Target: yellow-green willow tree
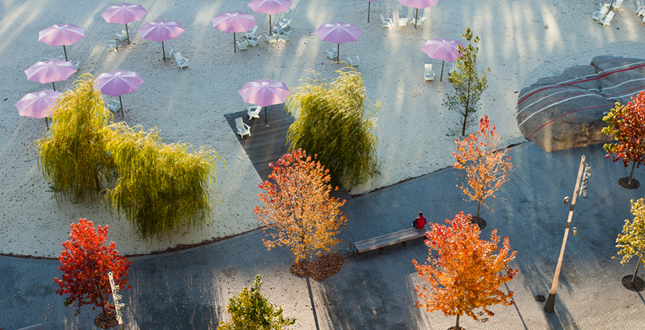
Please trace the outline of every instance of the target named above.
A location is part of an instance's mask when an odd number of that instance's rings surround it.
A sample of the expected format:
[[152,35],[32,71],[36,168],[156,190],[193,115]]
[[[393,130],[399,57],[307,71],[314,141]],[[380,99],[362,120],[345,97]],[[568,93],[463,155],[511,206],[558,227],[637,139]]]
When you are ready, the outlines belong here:
[[293,89],[285,104],[287,111],[297,119],[288,129],[287,142],[291,151],[301,148],[311,155],[317,155],[318,160],[329,169],[334,183],[340,183],[347,189],[366,182],[378,172],[379,164],[377,157],[378,140],[374,133],[377,129],[375,117],[380,108],[380,102],[373,103],[368,99],[362,76],[353,68],[349,66],[336,72],[340,75],[332,81],[325,80],[317,71],[308,71],[314,76],[305,79],[303,84]]
[[215,162],[225,160],[210,147],[203,146],[194,151],[191,145],[184,143],[163,144],[159,136],[159,132],[156,128],[149,131],[143,131],[141,126],[130,127],[122,122],[110,125],[112,132],[106,148],[112,153],[119,176],[116,187],[108,190],[107,196],[112,206],[131,223],[141,238],[159,237],[178,231],[185,225],[193,227],[202,225],[211,220],[212,209],[210,205],[211,193],[216,193]]
[[97,199],[102,189],[113,182],[116,177],[115,166],[111,156],[106,152],[107,134],[106,128],[111,118],[110,112],[105,109],[103,100],[99,91],[93,87],[94,77],[89,74],[84,74],[76,83],[75,89],[66,92],[60,96],[53,109],[51,130],[44,137],[33,142],[38,152],[38,166],[43,175],[44,179],[50,183],[58,201],[67,200],[74,202],[91,202]]

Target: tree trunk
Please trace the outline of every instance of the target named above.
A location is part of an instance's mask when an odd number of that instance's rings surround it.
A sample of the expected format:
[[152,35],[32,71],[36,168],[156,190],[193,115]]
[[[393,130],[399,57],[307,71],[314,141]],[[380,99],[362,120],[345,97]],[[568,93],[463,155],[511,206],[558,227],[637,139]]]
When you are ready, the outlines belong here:
[[478,205],[476,217],[479,217],[481,202],[478,202]]
[[460,315],[458,313],[457,315],[456,326],[456,330],[460,330],[459,323],[459,319]]
[[628,181],[628,183],[626,184],[630,185],[631,183],[633,173],[636,163],[636,161],[634,161],[633,164],[632,169],[631,169]]
[[466,102],[465,106],[464,119],[462,127],[462,137],[465,136],[465,131],[467,123],[467,119],[469,114],[469,110],[470,92],[472,80],[472,76],[469,76],[467,93],[466,94]]
[[639,257],[638,263],[632,278],[631,284],[634,284],[640,264],[642,260],[642,257]]

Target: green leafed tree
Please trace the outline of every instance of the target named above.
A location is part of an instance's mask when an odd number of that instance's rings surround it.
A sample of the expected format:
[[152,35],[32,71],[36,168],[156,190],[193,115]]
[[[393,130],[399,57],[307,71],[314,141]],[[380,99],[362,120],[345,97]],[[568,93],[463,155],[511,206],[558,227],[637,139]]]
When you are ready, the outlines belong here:
[[366,182],[378,172],[379,163],[377,157],[378,141],[376,135],[377,126],[375,117],[380,108],[380,102],[373,103],[368,99],[362,76],[353,67],[337,70],[339,76],[332,81],[328,81],[315,71],[311,71],[313,76],[306,79],[303,84],[292,90],[286,101],[286,109],[297,119],[289,128],[287,138],[291,150],[304,149],[310,154],[317,154],[319,161],[330,170],[333,184],[341,184],[347,189]]
[[285,318],[283,315],[283,310],[282,306],[277,308],[272,304],[259,292],[262,284],[260,275],[257,275],[252,285],[250,291],[246,286],[239,295],[230,299],[227,309],[231,316],[231,321],[227,322],[221,321],[218,328],[220,330],[282,330],[296,322],[295,318]]
[[631,212],[634,216],[634,218],[631,222],[627,219],[625,222],[622,233],[619,233],[616,240],[616,247],[620,249],[617,255],[622,256],[621,263],[624,266],[627,262],[628,264],[633,257],[638,257],[636,268],[632,277],[632,284],[634,284],[640,264],[645,264],[644,254],[645,250],[645,198],[641,198],[635,202],[631,199]]
[[458,45],[460,57],[456,61],[456,66],[449,79],[455,89],[454,93],[446,96],[443,105],[450,110],[457,112],[460,116],[459,122],[462,130],[462,136],[464,136],[468,126],[473,124],[476,118],[475,114],[477,110],[482,93],[487,89],[487,72],[491,72],[489,68],[482,72],[480,77],[476,67],[476,61],[478,50],[477,44],[481,41],[478,36],[473,37],[472,31],[468,28],[465,34],[462,35],[469,44],[465,47]]
[[205,146],[193,151],[192,146],[184,143],[163,144],[156,128],[147,132],[142,130],[141,126],[130,127],[121,122],[110,125],[111,135],[106,147],[114,156],[114,160],[119,176],[116,188],[108,190],[107,197],[120,216],[125,215],[142,238],[158,237],[176,232],[184,226],[200,226],[210,221],[212,210],[210,204],[212,192],[216,194],[216,161],[225,161],[212,148]]
[[106,151],[107,135],[106,127],[111,119],[111,114],[106,110],[99,90],[93,87],[94,79],[92,75],[86,73],[76,83],[75,89],[63,93],[53,107],[53,112],[51,130],[41,139],[35,140],[33,144],[38,152],[38,166],[44,177],[51,185],[57,200],[69,200],[73,202],[86,202],[96,200],[103,188],[114,182],[116,175],[113,159]]

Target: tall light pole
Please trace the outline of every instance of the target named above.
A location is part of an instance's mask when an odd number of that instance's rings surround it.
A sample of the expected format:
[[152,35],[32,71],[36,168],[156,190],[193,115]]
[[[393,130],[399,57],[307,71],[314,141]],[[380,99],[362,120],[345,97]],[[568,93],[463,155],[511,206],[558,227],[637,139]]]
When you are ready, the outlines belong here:
[[[584,154],[581,159],[573,196],[563,240],[559,257],[551,289],[548,296],[544,309],[546,312],[550,313],[554,311],[554,307],[556,291],[559,276],[563,259],[564,252],[570,227],[577,195],[581,194],[586,198],[586,189],[588,177],[590,176],[590,167],[584,163],[585,159]],[[584,172],[583,184],[579,191],[579,189],[582,173]],[[565,203],[567,203],[567,199],[565,197]]]
[[119,326],[119,330],[124,330],[123,322],[122,311],[125,305],[125,304],[121,303],[122,297],[119,293],[119,286],[115,284],[112,272],[108,272],[109,282],[111,287],[112,295],[116,313],[116,318]]

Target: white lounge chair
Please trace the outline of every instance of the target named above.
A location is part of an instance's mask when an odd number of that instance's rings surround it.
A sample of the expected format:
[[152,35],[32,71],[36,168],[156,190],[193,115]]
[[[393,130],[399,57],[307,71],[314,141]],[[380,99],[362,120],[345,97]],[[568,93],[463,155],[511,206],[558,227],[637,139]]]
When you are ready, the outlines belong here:
[[432,69],[432,64],[425,64],[424,75],[424,79],[426,82],[429,81],[434,81],[435,74]]
[[255,35],[255,34],[257,30],[257,25],[255,25],[255,26],[247,31],[244,36],[248,39],[253,39],[258,38]]
[[253,47],[255,47],[259,44],[258,43],[257,39],[247,39],[248,44]]
[[170,51],[166,52],[164,52],[164,58],[170,59],[173,58],[174,49],[173,47]]
[[380,14],[380,17],[384,28],[392,28],[393,23],[391,18],[386,18],[382,15],[384,14]]
[[118,48],[116,40],[104,40],[104,42],[106,46],[108,51],[118,51]]
[[277,42],[279,35],[277,34],[272,34],[271,36],[267,35],[265,38],[266,41],[270,44],[272,44],[277,43]]
[[[120,103],[118,100],[114,99],[107,103],[106,104],[106,108],[111,112],[115,114],[122,110],[121,107]],[[124,115],[122,111],[122,119]]]
[[178,52],[174,54],[175,60],[178,67],[183,70],[184,67],[188,67],[189,66],[188,61],[186,58],[184,58],[180,52]]
[[235,119],[235,121],[237,130],[237,134],[241,136],[242,140],[245,135],[247,135],[251,136],[250,127],[250,126],[244,123],[243,122],[243,117],[239,117]]
[[604,26],[608,26],[613,18],[615,14],[615,12],[614,11],[610,11],[605,17],[599,20],[599,23],[603,25]]
[[623,0],[615,0],[613,4],[612,5],[613,8],[616,9],[621,7],[623,2],[625,1]]
[[127,32],[124,30],[123,30],[119,33],[115,33],[116,35],[116,40],[123,42],[123,41],[127,40]]
[[599,21],[606,15],[609,10],[609,6],[608,4],[604,4],[606,5],[600,7],[599,11],[595,12],[592,13],[592,19]]
[[263,107],[257,106],[252,106],[247,108],[247,113],[249,117],[249,120],[251,120],[254,118],[260,118],[259,114],[262,108]]
[[355,57],[348,57],[348,63],[353,67],[357,67],[359,65],[360,61],[359,57],[357,56],[353,56]]
[[399,15],[399,18],[398,23],[399,27],[406,27],[408,22],[408,18],[406,17],[400,17]]
[[[425,22],[426,17],[420,17],[416,25],[418,27],[422,27],[423,25],[424,20]],[[415,18],[411,18],[411,25],[415,25]]]
[[332,60],[336,60],[338,57],[338,52],[336,48],[334,48],[326,51],[327,55],[327,57],[331,59]]
[[285,42],[290,41],[290,35],[292,31],[288,31],[281,35],[279,35],[278,40],[287,43]]
[[293,19],[289,19],[283,18],[278,23],[282,30],[286,30],[290,28],[290,24],[292,20]]
[[244,40],[242,42],[238,41],[236,42],[238,50],[243,51],[243,50],[247,50],[248,46],[248,41]]
[[275,25],[272,30],[274,34],[281,34],[285,32],[280,25]]

